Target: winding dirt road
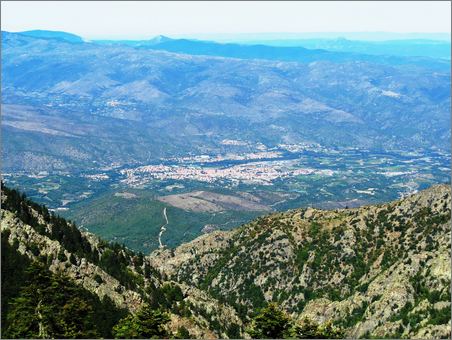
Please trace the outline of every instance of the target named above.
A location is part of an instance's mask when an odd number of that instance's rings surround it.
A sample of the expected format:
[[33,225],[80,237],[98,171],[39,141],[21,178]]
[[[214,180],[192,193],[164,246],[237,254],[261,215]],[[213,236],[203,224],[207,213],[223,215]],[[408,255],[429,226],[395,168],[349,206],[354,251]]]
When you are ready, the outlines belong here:
[[167,209],[166,206],[163,210],[163,215],[165,219],[166,223],[163,225],[162,225],[160,230],[158,239],[159,243],[159,248],[163,248],[164,246],[161,241],[161,237],[164,231],[166,231],[166,227],[168,224],[169,223],[166,210]]

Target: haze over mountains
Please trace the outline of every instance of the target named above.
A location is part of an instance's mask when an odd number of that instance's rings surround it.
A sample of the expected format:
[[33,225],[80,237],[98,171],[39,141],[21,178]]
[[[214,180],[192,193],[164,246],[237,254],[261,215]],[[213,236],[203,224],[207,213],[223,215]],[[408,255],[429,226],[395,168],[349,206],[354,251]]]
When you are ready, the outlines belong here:
[[[343,40],[267,41],[268,45],[249,43],[224,43],[159,36],[149,40],[89,41],[70,33],[38,30],[19,33],[2,32],[2,179],[1,208],[2,254],[2,335],[14,338],[77,338],[82,337],[171,338],[310,338],[303,320],[314,320],[310,330],[323,338],[333,324],[339,328],[334,336],[405,338],[442,338],[450,335],[450,237],[451,194],[450,189],[450,56],[444,47],[451,43],[417,40],[376,42]],[[259,329],[258,323],[272,317],[278,313],[285,324],[283,332],[268,334]],[[20,188],[32,199],[8,187]]]
[[[342,51],[296,47],[252,45],[160,37],[142,41],[89,41],[70,33],[37,30],[20,33],[2,32],[2,168],[6,182],[23,190],[33,198],[108,239],[118,240],[137,250],[149,251],[158,247],[164,208],[168,214],[169,223],[161,242],[171,247],[215,229],[228,230],[265,212],[309,205],[324,207],[344,207],[387,201],[450,179],[450,61],[437,55],[431,41],[344,42]],[[424,56],[399,55],[419,51],[423,50]],[[357,53],[361,48],[384,55]],[[214,207],[211,214],[198,207]],[[324,40],[317,47],[327,47]]]
[[142,42],[88,43],[66,33],[34,31],[23,34],[2,32],[3,61],[2,66],[2,80],[4,169],[34,169],[49,170],[142,162],[190,153],[213,153],[225,150],[220,141],[234,138],[239,135],[253,143],[262,142],[270,147],[279,143],[317,143],[327,146],[358,146],[373,149],[399,149],[434,148],[450,149],[450,63],[446,60],[424,57],[380,56],[291,47],[249,46],[198,41],[161,39]]
[[267,40],[244,42],[247,44],[254,44],[258,43],[273,46],[302,46],[306,48],[323,49],[340,52],[342,51],[367,54],[382,55],[413,56],[420,56],[450,59],[450,42],[425,39],[394,40],[386,41],[372,41],[352,40],[344,38],[336,38],[334,39],[307,39]]

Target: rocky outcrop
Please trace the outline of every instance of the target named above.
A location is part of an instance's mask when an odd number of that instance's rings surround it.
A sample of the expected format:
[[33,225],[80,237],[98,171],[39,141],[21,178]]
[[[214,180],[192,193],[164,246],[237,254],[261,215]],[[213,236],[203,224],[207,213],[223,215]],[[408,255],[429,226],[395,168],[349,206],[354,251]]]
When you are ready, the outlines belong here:
[[[195,338],[209,338],[248,337],[245,331],[251,313],[268,302],[276,302],[295,318],[301,320],[307,317],[320,323],[331,321],[344,328],[348,337],[444,338],[450,335],[451,232],[450,227],[451,200],[450,187],[443,185],[434,187],[401,200],[377,206],[368,206],[352,209],[321,210],[308,208],[267,215],[230,232],[216,231],[202,236],[175,249],[160,249],[144,258],[119,245],[110,245],[91,234],[83,233],[63,220],[42,215],[46,211],[36,206],[27,208],[21,201],[18,209],[28,209],[31,215],[14,213],[14,209],[1,211],[1,229],[7,236],[8,243],[21,254],[46,264],[53,273],[61,274],[101,297],[107,296],[119,307],[126,308],[133,313],[144,303],[158,299],[158,294],[165,294],[165,286],[180,288],[179,297],[170,301],[171,320],[167,328],[174,334],[183,327]],[[73,239],[79,244],[74,249],[68,241]],[[122,267],[120,274],[111,269],[119,267],[119,260]]]
[[[230,232],[215,232],[198,238],[173,250],[160,250],[151,254],[150,259],[154,266],[173,280],[195,286],[232,305],[244,305],[253,309],[264,302],[276,301],[295,317],[309,317],[319,322],[331,320],[345,327],[349,337],[377,336],[428,337],[442,337],[450,335],[450,310],[443,306],[450,300],[450,220],[451,204],[450,187],[439,185],[403,199],[386,204],[349,209],[339,209],[328,211],[309,208],[268,215]],[[420,309],[427,302],[427,307]]]

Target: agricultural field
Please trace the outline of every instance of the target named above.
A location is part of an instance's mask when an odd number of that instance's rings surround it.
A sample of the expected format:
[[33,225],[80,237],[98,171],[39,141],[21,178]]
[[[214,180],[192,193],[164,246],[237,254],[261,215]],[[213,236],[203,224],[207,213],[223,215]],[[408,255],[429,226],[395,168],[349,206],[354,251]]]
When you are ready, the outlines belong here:
[[[81,227],[107,239],[117,241],[139,251],[149,252],[159,247],[159,235],[164,246],[171,248],[193,239],[201,234],[215,230],[228,230],[249,221],[255,217],[277,211],[309,206],[327,209],[353,207],[389,201],[426,188],[435,183],[445,183],[450,181],[450,155],[438,151],[422,152],[375,152],[350,148],[336,149],[298,145],[285,146],[269,149],[261,145],[262,152],[249,154],[201,155],[182,158],[166,159],[147,165],[112,166],[97,172],[69,173],[5,174],[4,178],[8,185],[22,189],[33,199],[47,205],[57,213],[73,220]],[[168,222],[164,230],[160,230],[165,221],[163,211],[166,207]]]

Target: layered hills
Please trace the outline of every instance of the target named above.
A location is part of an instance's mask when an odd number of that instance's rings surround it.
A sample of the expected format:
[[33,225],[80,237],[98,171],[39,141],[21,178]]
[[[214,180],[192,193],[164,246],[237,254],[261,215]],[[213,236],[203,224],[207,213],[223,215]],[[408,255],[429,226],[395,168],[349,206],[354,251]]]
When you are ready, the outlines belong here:
[[[2,334],[12,337],[30,337],[79,335],[112,337],[120,335],[144,315],[153,315],[153,321],[165,319],[156,310],[167,312],[169,320],[156,336],[163,337],[173,336],[203,338],[249,337],[249,324],[260,308],[274,302],[294,320],[310,319],[320,324],[329,321],[343,329],[347,337],[369,337],[440,338],[450,336],[450,223],[451,195],[449,186],[440,185],[391,203],[352,209],[322,210],[309,208],[269,214],[230,232],[213,232],[175,249],[161,249],[146,256],[116,244],[108,243],[91,234],[80,231],[74,224],[59,217],[15,191],[2,186]],[[86,322],[79,324],[76,317],[82,308]],[[61,292],[65,292],[66,304],[59,305]]]
[[[2,125],[4,170],[41,171],[96,169],[100,166],[142,164],[178,156],[225,153],[232,149],[221,141],[235,139],[238,135],[250,145],[265,144],[270,148],[282,143],[318,143],[324,147],[339,146],[381,150],[406,150],[438,148],[448,150],[450,146],[450,62],[433,58],[376,56],[300,48],[210,43],[201,41],[161,39],[144,44],[86,42],[63,32],[32,32],[21,33],[2,32]],[[233,150],[257,151],[238,146]]]

